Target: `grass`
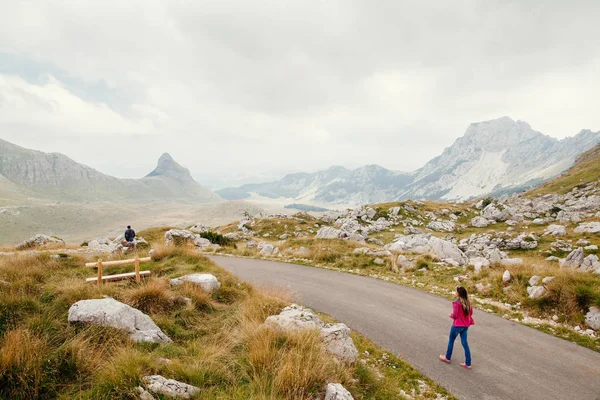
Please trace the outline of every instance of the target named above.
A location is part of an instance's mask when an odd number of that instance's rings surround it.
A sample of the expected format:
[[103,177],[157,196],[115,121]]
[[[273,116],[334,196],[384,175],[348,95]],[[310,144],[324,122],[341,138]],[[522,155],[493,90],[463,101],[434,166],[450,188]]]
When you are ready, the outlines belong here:
[[[10,284],[0,289],[0,398],[89,399],[138,399],[135,389],[146,374],[158,374],[200,387],[199,399],[312,399],[322,396],[327,382],[340,382],[352,391],[355,399],[395,399],[400,390],[418,393],[426,380],[428,389],[419,394],[422,398],[435,398],[437,394],[447,395],[445,391],[426,379],[407,364],[390,356],[384,365],[372,357],[384,352],[354,332],[353,337],[361,353],[367,349],[373,355],[364,364],[340,365],[326,353],[317,332],[283,333],[264,328],[262,324],[268,315],[277,314],[289,301],[286,294],[255,288],[238,280],[188,247],[163,247],[155,248],[154,261],[141,266],[152,271],[152,277],[138,285],[131,281],[121,281],[100,286],[84,283],[84,278],[90,275],[90,270],[83,267],[85,260],[76,256],[54,259],[47,254],[31,255],[20,254],[0,259],[0,278]],[[174,342],[163,345],[131,342],[125,333],[114,329],[88,325],[70,325],[67,321],[67,311],[75,301],[109,296],[146,312]],[[222,284],[220,291],[209,294],[190,284],[170,288],[169,278],[192,272],[213,273]]]

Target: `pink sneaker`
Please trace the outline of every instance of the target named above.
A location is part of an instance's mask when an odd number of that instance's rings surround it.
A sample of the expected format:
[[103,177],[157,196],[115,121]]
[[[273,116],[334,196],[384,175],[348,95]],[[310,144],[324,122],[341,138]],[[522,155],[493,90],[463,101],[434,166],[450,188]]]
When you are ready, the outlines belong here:
[[471,368],[472,370],[472,366],[465,365],[467,364],[465,363],[460,363],[460,367],[461,365],[462,367],[470,370]]
[[440,355],[439,357],[440,361],[450,364],[451,362],[451,360],[448,360],[444,355]]

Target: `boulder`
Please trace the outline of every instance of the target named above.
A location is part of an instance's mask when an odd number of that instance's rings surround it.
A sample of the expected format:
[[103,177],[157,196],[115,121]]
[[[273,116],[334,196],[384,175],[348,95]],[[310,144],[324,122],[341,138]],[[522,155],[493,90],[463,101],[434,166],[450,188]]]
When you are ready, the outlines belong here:
[[582,223],[577,227],[574,230],[575,233],[600,233],[600,222],[588,222],[586,223]]
[[600,268],[600,262],[598,256],[592,254],[585,257],[579,269],[581,272],[585,272],[594,271],[599,268]]
[[288,331],[311,329],[315,329],[319,330],[323,328],[324,324],[316,314],[312,310],[296,304],[292,304],[281,311],[279,315],[271,316],[266,319],[265,324],[266,326],[277,330]]
[[456,226],[454,222],[450,221],[431,221],[427,226],[428,229],[435,231],[440,231],[453,232],[456,230]]
[[166,396],[170,398],[191,399],[200,393],[200,389],[194,386],[190,385],[171,379],[167,379],[160,375],[144,376],[142,379],[144,385],[149,391]]
[[571,252],[567,257],[559,262],[560,268],[567,268],[576,269],[581,266],[583,262],[585,257],[584,253],[583,248],[579,247]]
[[531,277],[528,282],[529,286],[536,286],[540,279],[540,276],[535,275]]
[[471,220],[471,225],[474,227],[480,228],[484,228],[488,226],[489,225],[489,221],[485,218],[480,216],[477,216]]
[[365,242],[365,238],[361,235],[357,233],[353,233],[331,227],[323,227],[317,232],[316,239],[343,239],[360,242]]
[[511,274],[509,270],[505,270],[503,274],[502,279],[503,283],[509,283],[512,279],[512,278]]
[[323,339],[326,350],[336,358],[339,362],[351,364],[355,362],[358,357],[358,352],[350,336],[350,330],[344,323],[338,323],[336,324],[327,324],[321,329],[320,334]]
[[273,255],[275,248],[272,244],[267,243],[261,243],[258,248],[260,249],[260,255]]
[[341,384],[335,384],[331,383],[327,385],[326,393],[324,400],[354,400],[350,392],[344,388]]
[[209,228],[201,224],[194,224],[189,230],[195,233],[204,233],[209,232]]
[[32,248],[40,247],[45,246],[49,244],[59,244],[63,245],[66,243],[61,239],[50,236],[42,234],[38,234],[22,242],[16,246],[16,250],[24,250]]
[[552,277],[546,277],[542,279],[542,283],[545,285],[549,283],[556,278],[554,277],[550,276]]
[[530,299],[536,299],[542,297],[546,292],[546,288],[542,286],[531,286],[527,288],[527,290]]
[[506,207],[502,205],[492,203],[485,207],[482,211],[482,216],[488,220],[493,220],[497,222],[501,222],[505,221],[510,218],[510,210]]
[[600,331],[600,308],[595,306],[592,306],[587,314],[586,313],[585,319],[585,323],[591,328],[597,331]]
[[168,336],[164,334],[158,326],[154,323],[150,317],[138,310],[111,298],[102,299],[82,300],[77,302],[71,306],[68,312],[68,321],[71,323],[88,323],[120,329],[128,332],[132,340],[136,342],[171,343],[172,341]]
[[562,236],[566,235],[566,227],[561,225],[552,224],[547,227],[546,230],[543,235],[545,236],[548,235],[558,236]]
[[170,284],[173,286],[181,285],[185,282],[189,282],[195,285],[202,287],[203,290],[210,293],[219,289],[221,285],[217,278],[211,274],[203,274],[198,273],[194,274],[191,274],[176,278],[170,280]]
[[214,248],[214,247],[208,239],[203,238],[198,234],[185,230],[172,229],[165,233],[165,245],[181,245],[187,243],[193,244],[195,246],[200,250],[204,250]]
[[439,259],[444,260],[448,259],[458,263],[460,265],[467,265],[468,259],[464,253],[453,243],[433,236],[429,234],[421,234],[417,235],[405,236],[401,235],[392,243],[385,246],[384,249],[392,251],[411,251],[422,254],[427,253],[431,253],[438,257]]
[[383,265],[385,263],[383,259],[379,258],[377,258],[373,260],[373,263],[377,265]]
[[251,240],[247,242],[246,247],[249,248],[253,248],[257,246],[257,243],[254,241]]

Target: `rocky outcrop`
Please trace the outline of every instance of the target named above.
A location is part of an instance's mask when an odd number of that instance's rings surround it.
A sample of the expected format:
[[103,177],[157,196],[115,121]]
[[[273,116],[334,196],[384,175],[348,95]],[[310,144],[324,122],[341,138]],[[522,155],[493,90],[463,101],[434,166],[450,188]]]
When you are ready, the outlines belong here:
[[320,334],[323,339],[326,350],[331,354],[339,361],[343,363],[353,363],[358,357],[358,352],[350,336],[350,330],[344,323],[339,323],[335,324],[330,324],[326,325],[321,329]]
[[150,391],[170,398],[179,399],[190,399],[200,393],[200,389],[194,386],[190,385],[171,379],[167,379],[160,375],[144,376],[142,380],[145,387]]
[[365,242],[365,237],[357,233],[352,233],[340,229],[336,229],[331,227],[323,227],[317,232],[316,239],[340,239],[354,241],[362,243]]
[[485,218],[480,216],[477,216],[471,220],[471,224],[473,227],[484,228],[488,226],[489,225],[489,221]]
[[454,222],[450,221],[433,221],[427,225],[427,228],[434,231],[438,231],[453,232],[456,230],[456,226]]
[[56,244],[63,245],[66,243],[61,239],[43,234],[39,234],[22,242],[16,246],[16,250],[24,250],[36,248],[45,246],[49,244]]
[[582,223],[577,227],[574,230],[575,233],[600,233],[600,222],[588,222],[586,223]]
[[219,247],[218,245],[214,245],[207,239],[203,238],[198,234],[185,230],[172,229],[165,233],[165,245],[182,245],[187,243],[192,244],[199,250],[205,250],[214,249]]
[[600,308],[595,306],[592,306],[587,314],[586,313],[585,319],[585,323],[591,328],[597,331],[600,331]]
[[547,291],[545,287],[541,286],[531,286],[527,288],[527,291],[530,299],[537,299],[543,296],[546,292]]
[[505,221],[509,219],[511,215],[509,208],[505,206],[500,204],[496,204],[492,203],[485,207],[482,211],[482,215],[485,219],[489,220],[493,220],[497,222],[501,222]]
[[324,400],[354,400],[350,392],[344,388],[341,384],[335,384],[331,383],[327,385],[326,393]]
[[579,247],[571,252],[565,259],[560,261],[559,264],[561,268],[577,269],[581,266],[585,257],[584,253],[583,248]]
[[265,324],[267,326],[277,330],[288,331],[310,329],[315,329],[319,330],[323,328],[324,324],[316,314],[312,310],[296,304],[292,304],[281,311],[279,315],[270,316],[266,319]]
[[325,349],[339,361],[345,363],[353,363],[358,357],[358,352],[350,336],[350,329],[343,323],[325,325],[319,317],[310,309],[294,304],[293,304],[281,310],[280,314],[268,317],[265,322],[265,326],[277,330],[283,331],[318,330],[324,342]]
[[547,227],[546,230],[543,235],[545,236],[548,235],[558,236],[562,236],[566,235],[566,229],[564,226],[560,225],[552,224]]
[[468,259],[462,251],[453,243],[436,237],[429,234],[421,234],[417,235],[406,236],[400,235],[396,240],[396,241],[384,247],[386,250],[402,252],[409,251],[423,254],[427,253],[431,253],[442,260],[451,260],[461,265],[467,264]]
[[210,293],[219,290],[221,284],[215,276],[211,274],[190,274],[178,278],[170,279],[170,285],[175,286],[182,285],[185,281],[195,285],[199,286],[205,291]]
[[68,313],[68,321],[71,323],[87,323],[110,327],[123,330],[129,333],[131,339],[136,342],[171,343],[172,341],[168,336],[164,334],[158,326],[154,323],[150,317],[138,310],[111,298],[101,299],[81,300],[71,306]]

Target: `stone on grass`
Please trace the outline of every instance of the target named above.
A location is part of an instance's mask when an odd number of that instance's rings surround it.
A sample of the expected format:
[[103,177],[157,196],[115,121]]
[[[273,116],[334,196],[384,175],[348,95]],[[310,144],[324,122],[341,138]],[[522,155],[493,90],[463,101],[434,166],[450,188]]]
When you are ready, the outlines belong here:
[[383,265],[385,263],[383,259],[379,258],[377,258],[373,260],[373,263],[377,265]]
[[158,326],[154,323],[150,317],[138,310],[111,298],[102,299],[82,300],[77,302],[71,306],[68,312],[68,321],[71,323],[88,323],[120,329],[128,332],[131,339],[136,342],[171,343],[172,341],[168,336],[164,334]]
[[600,268],[600,261],[598,257],[598,256],[591,254],[584,258],[584,259],[580,267],[579,266],[579,271],[584,272],[593,271],[599,268]]
[[434,231],[438,231],[453,232],[456,230],[456,226],[454,222],[450,221],[433,221],[427,225],[427,228]]
[[181,285],[185,282],[189,282],[195,285],[202,287],[203,290],[210,293],[219,289],[221,285],[218,280],[214,275],[210,274],[202,274],[198,273],[196,274],[191,274],[176,278],[170,280],[170,285],[175,286]]
[[595,306],[592,306],[587,314],[586,313],[585,319],[585,323],[591,328],[597,331],[600,331],[600,308]]
[[277,330],[288,331],[311,329],[315,329],[319,330],[323,328],[324,324],[321,320],[312,310],[296,304],[292,304],[281,311],[280,314],[268,317],[265,322],[266,326]]
[[575,233],[600,233],[600,222],[585,222],[587,223],[582,223],[577,227],[574,230]]
[[344,388],[341,384],[335,384],[331,383],[328,384],[324,400],[354,400],[350,392]]
[[560,267],[563,268],[577,269],[581,266],[583,262],[585,257],[584,253],[583,248],[579,247],[571,252],[565,259],[560,261]]
[[503,274],[502,279],[504,283],[509,283],[512,279],[512,278],[511,274],[509,270],[505,270]]
[[535,299],[539,298],[545,294],[546,292],[546,288],[542,286],[531,286],[527,288],[527,290],[530,299]]
[[491,290],[492,289],[492,285],[488,283],[489,284],[484,285],[484,284],[480,282],[475,285],[477,292],[483,295],[487,295]]
[[552,224],[547,227],[546,230],[543,235],[563,236],[566,235],[566,229],[564,226],[560,225]]
[[550,282],[556,278],[551,276],[550,277],[546,277],[542,279],[542,283],[545,285],[549,283]]
[[258,254],[263,255],[273,255],[275,251],[275,247],[271,244],[267,243],[265,243],[261,246],[262,245],[259,245],[260,253]]
[[151,376],[146,376],[142,378],[144,385],[149,391],[166,396],[171,398],[190,399],[200,393],[200,389],[194,386],[171,379],[164,378],[163,376],[157,375],[153,375]]
[[473,227],[484,228],[488,226],[489,225],[489,221],[485,218],[480,216],[477,216],[471,220],[471,224]]
[[540,276],[535,275],[531,277],[528,282],[529,286],[536,286],[540,279]]
[[476,257],[469,259],[469,265],[473,265],[475,273],[478,274],[480,273],[482,269],[488,268],[490,265],[490,261],[487,259],[483,257]]
[[154,396],[147,391],[143,388],[141,387],[137,387],[136,389],[139,394],[139,399],[142,400],[155,400]]
[[351,364],[355,362],[358,357],[358,352],[350,336],[350,330],[344,323],[339,323],[335,324],[330,324],[326,325],[321,329],[320,334],[324,342],[326,351],[333,355],[339,362]]

